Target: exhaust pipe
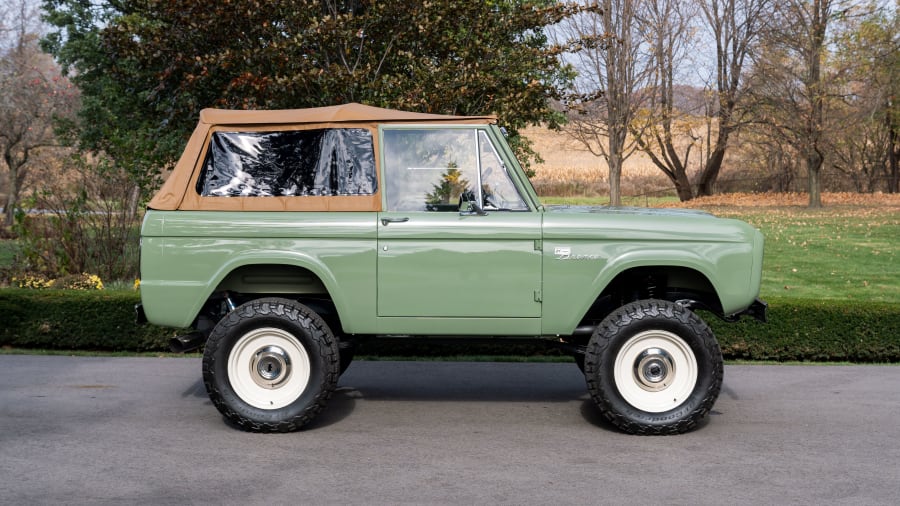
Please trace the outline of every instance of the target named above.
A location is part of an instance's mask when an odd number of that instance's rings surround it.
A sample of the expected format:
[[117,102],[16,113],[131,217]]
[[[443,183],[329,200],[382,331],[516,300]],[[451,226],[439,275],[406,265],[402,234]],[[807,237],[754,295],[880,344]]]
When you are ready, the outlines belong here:
[[577,327],[574,331],[572,335],[579,336],[583,336],[587,335],[588,336],[592,335],[598,325],[585,325]]
[[172,352],[177,353],[186,353],[198,349],[206,342],[207,334],[197,331],[181,336],[175,336],[169,340],[169,347]]

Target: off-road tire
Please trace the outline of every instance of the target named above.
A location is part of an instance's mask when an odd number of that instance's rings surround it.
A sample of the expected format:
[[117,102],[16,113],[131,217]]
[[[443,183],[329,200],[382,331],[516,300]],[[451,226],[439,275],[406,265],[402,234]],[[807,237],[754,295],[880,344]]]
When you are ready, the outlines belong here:
[[720,348],[709,326],[692,311],[672,302],[660,300],[643,300],[628,304],[611,313],[596,329],[589,342],[585,357],[585,375],[589,392],[604,415],[612,424],[627,433],[643,435],[662,435],[683,433],[693,429],[708,413],[717,399],[723,380],[723,363]]
[[[324,407],[335,387],[339,376],[339,356],[337,342],[327,324],[314,312],[307,307],[294,301],[278,298],[264,298],[251,301],[238,307],[219,322],[213,330],[206,344],[202,362],[204,384],[212,402],[228,420],[241,429],[253,432],[288,432],[298,430],[311,421]],[[263,385],[272,370],[283,374],[273,379],[279,383]]]

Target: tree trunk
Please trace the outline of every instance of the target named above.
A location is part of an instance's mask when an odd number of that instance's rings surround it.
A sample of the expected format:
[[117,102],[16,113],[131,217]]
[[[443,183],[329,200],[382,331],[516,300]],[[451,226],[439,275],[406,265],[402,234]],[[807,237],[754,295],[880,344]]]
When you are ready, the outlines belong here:
[[724,158],[725,150],[725,144],[717,144],[715,149],[707,159],[698,179],[697,196],[710,196],[715,194],[715,185]]
[[14,224],[15,210],[18,205],[19,181],[20,177],[18,168],[9,152],[5,152],[3,157],[8,167],[8,193],[4,207],[4,223],[8,228]]
[[15,214],[15,209],[18,204],[17,199],[17,195],[18,191],[16,183],[14,182],[16,178],[10,177],[9,192],[4,207],[4,222],[5,226],[9,227],[13,225]]
[[809,189],[809,208],[822,208],[820,192],[820,172],[824,161],[823,156],[819,149],[819,144],[823,134],[823,127],[825,111],[824,84],[821,74],[822,49],[824,45],[827,26],[831,4],[831,0],[815,0],[813,5],[814,11],[810,26],[812,34],[810,45],[807,49],[808,65],[805,87],[811,100],[811,108],[806,130],[805,146]]
[[608,160],[610,199],[610,206],[621,206],[621,199],[620,182],[622,166],[621,155],[611,153]]
[[609,154],[608,159],[609,170],[610,202],[610,206],[621,206],[621,198],[620,183],[623,161],[623,154],[626,137],[626,132],[624,127],[617,125],[611,125],[609,132],[608,143],[608,150]]
[[730,133],[730,128],[724,126],[720,116],[720,124],[714,147],[712,151],[709,155],[704,166],[699,175],[698,181],[697,196],[712,196],[715,192],[715,185],[722,166]]
[[823,162],[822,156],[812,148],[807,154],[806,160],[808,176],[809,208],[822,208],[820,188],[820,173]]
[[900,193],[900,136],[897,127],[891,120],[891,112],[889,108],[888,113],[889,143],[888,150],[888,167],[889,171],[888,175],[887,188],[888,193]]
[[[627,126],[622,121],[625,104],[623,104],[624,92],[620,65],[626,62],[621,58],[623,50],[622,41],[611,41],[606,48],[606,81],[607,87],[605,99],[607,103],[608,127],[608,154],[610,197],[610,206],[621,206],[620,184],[622,165],[622,149],[625,135],[620,135],[620,131]],[[612,1],[606,0],[603,5],[602,24],[607,33],[618,33],[616,21],[613,17]]]
[[685,202],[693,199],[695,196],[689,179],[684,171],[677,172],[673,182],[680,201]]

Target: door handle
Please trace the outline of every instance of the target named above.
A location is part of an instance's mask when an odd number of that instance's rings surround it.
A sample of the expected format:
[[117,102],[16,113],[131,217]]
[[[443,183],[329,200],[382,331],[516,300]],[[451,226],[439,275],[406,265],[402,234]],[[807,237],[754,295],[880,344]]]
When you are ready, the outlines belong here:
[[409,221],[409,217],[399,217],[397,218],[383,218],[381,219],[381,223],[385,226],[386,226],[390,223],[402,223],[407,222]]

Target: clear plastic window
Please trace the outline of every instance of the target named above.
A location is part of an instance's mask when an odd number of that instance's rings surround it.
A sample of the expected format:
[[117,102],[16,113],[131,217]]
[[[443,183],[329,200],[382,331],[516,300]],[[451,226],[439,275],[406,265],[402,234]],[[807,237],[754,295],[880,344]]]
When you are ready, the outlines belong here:
[[197,185],[197,191],[202,196],[308,196],[373,195],[378,189],[372,137],[370,130],[358,128],[322,129],[270,132],[214,132]]
[[384,131],[385,187],[388,211],[433,211],[458,212],[461,200],[477,202],[485,209],[502,210],[528,210],[527,206],[510,179],[505,166],[483,130],[470,129],[388,129]]
[[511,210],[515,211],[528,210],[527,205],[519,193],[510,177],[506,166],[503,162],[484,130],[479,132],[479,150],[481,173],[481,184],[483,204],[483,210]]

